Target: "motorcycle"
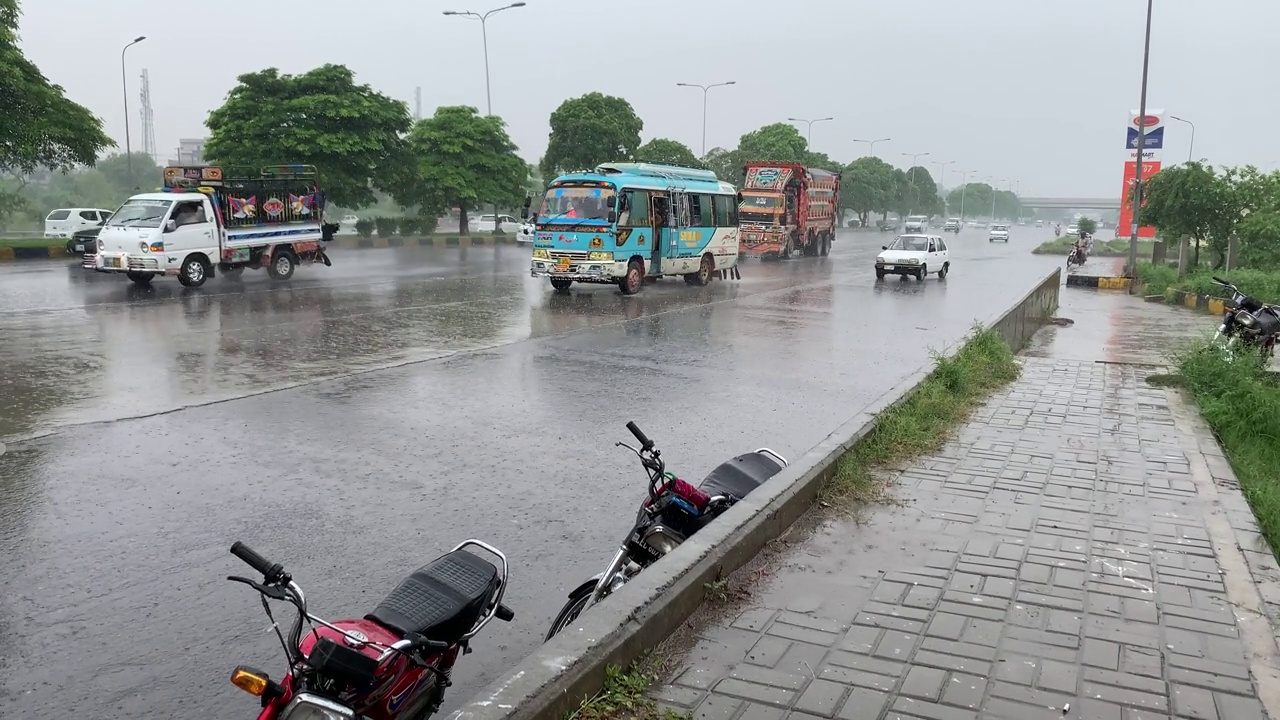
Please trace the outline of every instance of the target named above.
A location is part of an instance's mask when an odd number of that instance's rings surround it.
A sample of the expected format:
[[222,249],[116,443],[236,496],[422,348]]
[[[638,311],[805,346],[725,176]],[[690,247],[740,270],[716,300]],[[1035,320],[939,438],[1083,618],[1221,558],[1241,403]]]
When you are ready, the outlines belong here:
[[574,589],[569,595],[566,603],[554,620],[545,638],[549,640],[576,619],[585,610],[619,589],[640,572],[676,548],[687,539],[788,465],[787,460],[767,447],[735,457],[719,465],[696,487],[666,470],[660,451],[633,421],[625,425],[639,443],[639,449],[621,441],[614,444],[635,453],[648,475],[648,493],[641,505],[635,523],[605,570]]
[[1085,258],[1083,250],[1077,246],[1073,246],[1068,255],[1066,262],[1066,267],[1069,271],[1073,265],[1082,266],[1085,264]]
[[[242,664],[234,669],[231,684],[261,699],[260,720],[424,720],[439,710],[457,656],[470,652],[469,640],[494,618],[510,622],[515,614],[501,602],[507,585],[507,560],[499,550],[478,540],[468,540],[406,577],[374,610],[363,618],[330,622],[310,613],[304,593],[280,564],[270,562],[239,541],[229,551],[263,576],[262,583],[236,575],[227,578],[255,589],[288,659],[288,671],[279,683],[264,672]],[[286,638],[275,621],[269,601],[282,601],[293,605],[297,613]],[[498,558],[500,567],[464,548],[476,548]],[[304,637],[304,621],[310,626]]]
[[1059,237],[1061,235],[1061,231],[1060,227],[1055,226],[1054,230],[1054,234],[1055,238]]
[[1231,291],[1232,298],[1223,316],[1223,321],[1214,335],[1213,345],[1230,351],[1239,341],[1257,348],[1263,361],[1269,361],[1273,355],[1277,341],[1280,337],[1280,307],[1263,303],[1243,293],[1229,281],[1213,276],[1212,282]]

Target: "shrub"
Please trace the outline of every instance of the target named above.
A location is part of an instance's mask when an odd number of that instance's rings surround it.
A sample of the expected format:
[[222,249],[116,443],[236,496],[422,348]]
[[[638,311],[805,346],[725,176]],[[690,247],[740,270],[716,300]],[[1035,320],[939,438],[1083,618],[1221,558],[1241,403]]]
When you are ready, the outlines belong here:
[[1229,272],[1222,270],[1214,271],[1205,269],[1190,275],[1177,285],[1177,289],[1204,295],[1223,298],[1230,298],[1230,291],[1214,283],[1211,278],[1215,274],[1234,283],[1243,292],[1265,303],[1280,303],[1280,273],[1246,269],[1233,270]]
[[1159,266],[1148,263],[1139,263],[1137,270],[1137,275],[1142,282],[1145,290],[1149,294],[1165,294],[1166,290],[1177,285],[1177,269],[1164,264]]
[[428,236],[436,231],[438,224],[438,217],[434,215],[429,216],[423,215],[418,217],[419,226],[419,230],[422,235]]
[[373,220],[367,219],[359,219],[355,225],[355,229],[358,235],[363,238],[368,238],[372,236],[375,228],[375,224]]
[[419,218],[415,216],[407,216],[399,219],[399,235],[406,237],[416,237],[420,230],[421,223]]
[[378,237],[383,238],[389,237],[394,234],[398,225],[398,218],[388,217],[379,217],[374,220]]

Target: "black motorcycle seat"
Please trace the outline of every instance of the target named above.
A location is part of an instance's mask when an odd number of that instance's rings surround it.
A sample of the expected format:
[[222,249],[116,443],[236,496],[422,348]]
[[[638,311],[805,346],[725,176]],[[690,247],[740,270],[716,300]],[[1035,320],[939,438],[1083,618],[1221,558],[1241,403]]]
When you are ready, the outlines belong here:
[[457,550],[444,555],[410,574],[366,618],[400,634],[418,633],[434,641],[452,643],[458,642],[475,624],[487,609],[496,594],[500,582],[497,568],[490,562],[464,550]]
[[763,454],[754,452],[735,457],[716,467],[700,484],[699,488],[711,496],[724,495],[740,499],[744,497],[780,471],[782,467],[775,459]]

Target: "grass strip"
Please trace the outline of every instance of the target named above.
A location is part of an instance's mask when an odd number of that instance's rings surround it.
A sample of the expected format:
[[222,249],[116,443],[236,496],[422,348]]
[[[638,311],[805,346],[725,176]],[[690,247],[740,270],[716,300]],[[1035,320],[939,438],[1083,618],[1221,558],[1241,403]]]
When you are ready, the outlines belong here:
[[37,237],[33,238],[27,237],[21,238],[0,238],[0,247],[22,248],[43,247],[64,247],[67,239]]
[[1242,350],[1233,358],[1212,349],[1201,349],[1188,352],[1177,359],[1180,371],[1205,420],[1215,433],[1223,448],[1244,494],[1273,553],[1280,547],[1280,456],[1280,384],[1275,373],[1266,372],[1261,362],[1253,362]]
[[877,471],[942,448],[954,432],[993,391],[1017,379],[1020,369],[1014,354],[999,334],[979,326],[975,328],[962,348],[952,358],[934,353],[935,368],[907,399],[879,415],[873,429],[838,461],[835,475],[822,492],[824,500],[871,502],[882,500],[887,489],[883,481],[877,478]]
[[1178,280],[1176,267],[1168,265],[1155,265],[1148,263],[1139,263],[1137,275],[1142,280],[1146,293],[1168,295],[1168,291],[1179,290],[1211,297],[1229,299],[1230,291],[1212,282],[1212,276],[1216,274],[1234,283],[1245,293],[1265,303],[1280,303],[1280,272],[1270,272],[1251,269],[1238,269],[1230,271],[1201,268],[1191,272],[1184,278]]
[[[1129,238],[1120,238],[1109,240],[1102,240],[1095,238],[1093,253],[1089,257],[1128,257],[1129,247]],[[1043,243],[1032,250],[1033,254],[1061,255],[1064,259],[1079,236],[1064,236]],[[1153,242],[1140,240],[1138,244],[1138,258],[1150,260],[1153,250]]]

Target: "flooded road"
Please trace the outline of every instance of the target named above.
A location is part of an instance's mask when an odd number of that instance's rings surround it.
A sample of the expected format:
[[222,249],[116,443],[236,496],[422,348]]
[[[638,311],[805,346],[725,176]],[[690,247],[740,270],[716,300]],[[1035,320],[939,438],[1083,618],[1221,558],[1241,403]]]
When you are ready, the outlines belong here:
[[528,248],[428,248],[334,251],[334,268],[305,268],[288,284],[250,273],[240,282],[216,279],[198,291],[159,281],[151,293],[59,263],[0,265],[0,435],[9,448],[0,458],[0,554],[5,560],[0,629],[7,646],[0,659],[0,717],[169,718],[178,706],[196,707],[205,719],[242,718],[256,712],[256,702],[226,682],[232,666],[243,661],[279,675],[283,660],[253,592],[223,579],[247,571],[226,550],[238,538],[289,569],[321,617],[363,616],[404,574],[471,536],[505,549],[513,568],[507,600],[517,621],[489,625],[457,665],[446,711],[536,647],[568,590],[603,568],[643,493],[644,476],[634,458],[612,446],[632,418],[659,444],[672,470],[697,480],[722,459],[764,444],[797,457],[967,331],[1005,309],[1062,260],[1027,252],[1052,232],[1018,227],[1010,245],[988,244],[984,230],[951,237],[953,271],[945,281],[875,281],[871,263],[888,234],[842,234],[829,258],[744,264],[741,279],[698,288],[668,278],[626,298],[610,286],[577,286],[563,296],[527,276]]

